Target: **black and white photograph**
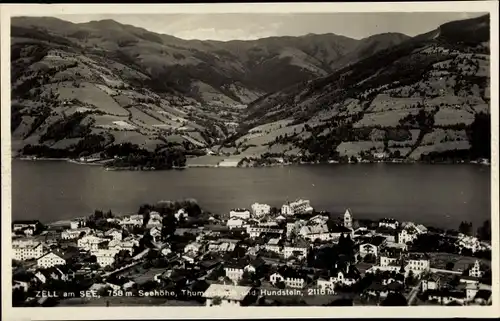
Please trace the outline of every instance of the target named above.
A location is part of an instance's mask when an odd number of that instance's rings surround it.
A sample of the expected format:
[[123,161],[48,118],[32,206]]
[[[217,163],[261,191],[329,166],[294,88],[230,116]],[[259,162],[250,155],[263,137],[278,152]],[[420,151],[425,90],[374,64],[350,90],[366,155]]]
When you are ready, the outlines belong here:
[[345,307],[383,309],[397,306],[420,307],[439,313],[498,313],[498,201],[493,193],[498,194],[498,2],[480,1],[474,4],[448,2],[427,10],[397,2],[392,10],[379,11],[383,4],[350,4],[345,11],[338,2],[327,10],[292,10],[293,5],[244,4],[250,11],[236,5],[168,6],[109,5],[107,9],[79,10],[83,5],[2,6],[2,265],[3,293],[11,293],[11,302],[3,300],[12,315],[35,308],[100,308],[143,307],[198,311],[230,315],[231,308]]

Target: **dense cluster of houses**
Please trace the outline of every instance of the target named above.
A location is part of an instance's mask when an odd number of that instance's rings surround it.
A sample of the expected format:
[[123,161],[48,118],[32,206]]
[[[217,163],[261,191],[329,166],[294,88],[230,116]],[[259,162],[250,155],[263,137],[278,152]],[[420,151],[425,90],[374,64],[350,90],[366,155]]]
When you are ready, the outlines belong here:
[[[352,211],[348,208],[341,217],[334,219],[325,212],[316,213],[306,199],[284,204],[280,210],[273,210],[270,205],[255,203],[250,209],[240,208],[231,210],[226,220],[210,216],[207,224],[190,227],[177,227],[174,235],[191,237],[180,247],[165,241],[162,231],[163,216],[152,210],[146,223],[140,214],[107,218],[115,227],[105,230],[87,227],[84,219],[74,219],[64,230],[43,229],[39,222],[13,222],[12,259],[25,266],[33,275],[29,281],[24,277],[13,277],[13,289],[27,291],[33,279],[44,284],[50,279],[69,281],[82,271],[73,271],[70,267],[75,256],[96,257],[90,261],[101,275],[110,275],[145,262],[148,251],[156,251],[170,262],[168,268],[150,279],[159,284],[168,280],[178,283],[182,279],[191,284],[202,280],[207,284],[200,293],[206,305],[244,305],[249,304],[273,289],[301,291],[308,289],[318,289],[329,295],[333,295],[342,289],[354,289],[364,278],[370,278],[370,284],[359,291],[360,297],[385,298],[391,293],[403,293],[410,297],[409,291],[417,291],[429,302],[468,304],[487,304],[491,299],[491,286],[481,281],[487,269],[478,260],[464,273],[433,268],[431,257],[425,253],[410,252],[409,247],[419,236],[429,232],[425,226],[411,222],[400,222],[391,218],[384,218],[365,227],[354,219]],[[349,239],[353,257],[348,259],[338,259],[329,269],[318,269],[307,262],[317,257],[317,252]],[[153,247],[137,255],[136,250],[143,236],[130,232],[138,227],[145,228],[151,236]],[[457,239],[458,246],[481,249],[482,243],[471,237],[460,235]],[[128,266],[115,266],[118,253],[128,252],[130,260]],[[187,212],[182,208],[175,213],[176,220],[190,220]],[[135,283],[130,281],[121,285],[106,284],[125,291]],[[459,278],[452,287],[444,280],[450,276]],[[100,288],[104,284],[93,284],[91,288]],[[409,288],[408,278],[416,280]],[[87,265],[80,270],[92,270]],[[65,246],[69,241],[73,246]]]

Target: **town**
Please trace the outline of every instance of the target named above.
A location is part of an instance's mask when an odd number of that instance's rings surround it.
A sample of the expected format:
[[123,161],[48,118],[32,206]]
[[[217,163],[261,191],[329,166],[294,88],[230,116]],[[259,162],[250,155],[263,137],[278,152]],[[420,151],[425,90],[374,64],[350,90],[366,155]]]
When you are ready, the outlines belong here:
[[315,210],[309,200],[300,199],[293,202],[286,202],[281,208],[255,203],[248,208],[237,208],[222,216],[204,211],[195,200],[163,201],[153,205],[142,205],[134,215],[120,215],[99,210],[88,216],[61,223],[43,224],[38,221],[12,221],[12,290],[14,306],[110,306],[133,305],[168,306],[348,306],[491,305],[491,227],[488,220],[474,232],[470,222],[462,222],[457,230],[445,230],[411,222],[401,222],[390,217],[378,220],[358,219],[350,208],[338,214]]

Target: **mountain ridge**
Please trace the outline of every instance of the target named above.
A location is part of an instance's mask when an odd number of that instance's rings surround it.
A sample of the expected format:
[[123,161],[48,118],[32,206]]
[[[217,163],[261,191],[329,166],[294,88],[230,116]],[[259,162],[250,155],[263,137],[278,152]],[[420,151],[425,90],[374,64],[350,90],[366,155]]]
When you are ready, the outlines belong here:
[[[376,98],[374,82],[387,82],[393,77],[428,77],[412,68],[402,72],[390,64],[385,66],[376,60],[422,58],[405,47],[417,50],[416,42],[434,43],[437,36],[448,39],[447,50],[469,50],[485,39],[485,21],[480,19],[458,23],[459,27],[465,24],[464,32],[452,24],[413,38],[397,33],[375,35],[358,40],[333,34],[262,38],[257,40],[220,42],[215,41],[185,40],[108,20],[76,24],[53,18],[24,18],[13,18],[11,51],[13,101],[12,105],[14,149],[22,151],[25,146],[41,144],[50,149],[71,149],[74,155],[95,154],[94,150],[86,150],[87,141],[99,140],[101,149],[123,142],[132,143],[152,151],[161,150],[167,147],[178,147],[189,153],[204,154],[203,148],[212,147],[225,155],[235,154],[239,157],[273,154],[273,148],[281,144],[251,146],[243,144],[233,146],[239,136],[249,136],[245,129],[291,118],[291,122],[304,127],[311,117],[325,112],[325,103],[344,104],[336,96],[359,100]],[[288,141],[286,149],[296,155],[305,153],[304,140],[309,134],[301,133],[302,137],[292,147]],[[243,115],[245,122],[237,135],[233,136]],[[474,67],[484,73],[484,63],[473,62]],[[348,102],[347,110],[359,108]],[[363,112],[371,107],[365,100]],[[480,91],[484,92],[484,84],[480,82]],[[466,39],[465,43],[456,40]]]

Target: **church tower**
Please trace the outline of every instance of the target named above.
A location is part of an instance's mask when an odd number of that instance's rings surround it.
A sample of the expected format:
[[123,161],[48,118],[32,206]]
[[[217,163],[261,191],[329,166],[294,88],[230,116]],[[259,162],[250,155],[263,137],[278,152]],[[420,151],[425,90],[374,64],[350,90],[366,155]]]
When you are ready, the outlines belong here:
[[353,221],[352,215],[350,209],[347,209],[344,215],[344,227],[351,229],[352,229],[353,225],[352,223]]

